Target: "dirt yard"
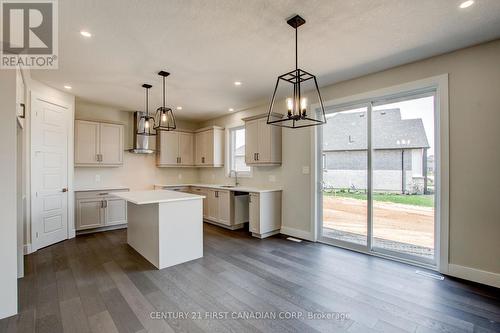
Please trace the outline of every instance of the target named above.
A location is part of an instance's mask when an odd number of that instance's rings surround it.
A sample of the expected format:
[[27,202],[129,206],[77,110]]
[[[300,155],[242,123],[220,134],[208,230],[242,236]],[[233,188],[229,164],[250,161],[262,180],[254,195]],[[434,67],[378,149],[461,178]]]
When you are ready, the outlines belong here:
[[[430,248],[434,248],[434,208],[414,206],[383,202],[374,202],[373,219],[373,223],[374,237],[378,238]],[[366,236],[367,201],[349,198],[331,197],[324,197],[323,226],[326,228],[334,229]]]

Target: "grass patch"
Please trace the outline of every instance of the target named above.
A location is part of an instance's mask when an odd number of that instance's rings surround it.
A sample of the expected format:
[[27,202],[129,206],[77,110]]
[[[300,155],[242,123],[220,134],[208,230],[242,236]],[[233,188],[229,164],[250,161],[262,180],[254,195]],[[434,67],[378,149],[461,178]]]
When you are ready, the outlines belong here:
[[[434,207],[434,195],[408,195],[388,193],[373,193],[373,201],[388,202],[410,205],[428,207]],[[323,196],[349,198],[361,200],[367,200],[367,194],[362,192],[357,192],[337,191],[335,192],[323,192]]]

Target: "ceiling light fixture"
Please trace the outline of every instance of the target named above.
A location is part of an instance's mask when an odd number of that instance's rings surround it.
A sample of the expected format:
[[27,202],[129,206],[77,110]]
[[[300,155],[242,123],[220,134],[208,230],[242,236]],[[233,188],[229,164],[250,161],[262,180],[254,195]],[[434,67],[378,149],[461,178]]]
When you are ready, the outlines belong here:
[[233,112],[235,110],[233,108],[229,108],[228,110],[229,112]]
[[159,107],[156,111],[155,120],[155,125],[154,129],[157,131],[170,131],[176,129],[176,124],[174,115],[172,109],[166,106],[166,78],[171,74],[165,71],[161,71],[157,74],[163,77],[163,106]]
[[89,32],[85,30],[81,30],[80,33],[83,37],[89,38],[92,37],[92,34]]
[[72,87],[68,85],[64,85],[64,88],[68,90],[71,90],[72,88]]
[[459,6],[460,9],[464,9],[469,7],[473,5],[474,3],[474,1],[472,0],[469,0],[462,2]]
[[242,82],[240,81],[235,81],[234,84],[236,86],[241,86],[242,84]]
[[[267,124],[284,127],[293,128],[299,128],[320,125],[327,123],[323,104],[317,81],[315,76],[303,70],[298,67],[298,35],[297,28],[306,22],[301,16],[295,15],[286,22],[295,29],[295,69],[278,77],[270,105],[267,120]],[[303,94],[304,90],[311,90],[310,98],[314,99],[313,103],[309,103],[307,99]],[[277,98],[286,97],[284,105],[275,106],[275,102]],[[317,104],[314,110],[308,110],[309,105]],[[281,88],[286,89],[284,96],[281,96]],[[293,92],[291,98],[289,91]]]
[[183,109],[182,106],[177,106],[176,109],[178,110],[182,110]]
[[154,119],[153,117],[149,115],[149,91],[151,87],[152,89],[152,85],[148,84],[143,84],[142,87],[145,88],[146,92],[145,102],[146,102],[145,108],[145,112],[142,112],[136,134],[140,135],[153,136],[157,134],[152,132],[152,129],[154,125]]

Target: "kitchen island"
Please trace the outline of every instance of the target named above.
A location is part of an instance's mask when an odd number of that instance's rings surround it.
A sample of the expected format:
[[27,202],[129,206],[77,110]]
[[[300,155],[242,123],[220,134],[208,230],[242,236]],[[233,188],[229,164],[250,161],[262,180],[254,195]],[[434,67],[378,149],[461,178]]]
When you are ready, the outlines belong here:
[[127,233],[127,243],[150,262],[159,269],[168,267],[199,258],[203,256],[203,232],[202,201],[205,196],[172,191],[136,191],[112,193],[117,197],[127,201],[128,228]]

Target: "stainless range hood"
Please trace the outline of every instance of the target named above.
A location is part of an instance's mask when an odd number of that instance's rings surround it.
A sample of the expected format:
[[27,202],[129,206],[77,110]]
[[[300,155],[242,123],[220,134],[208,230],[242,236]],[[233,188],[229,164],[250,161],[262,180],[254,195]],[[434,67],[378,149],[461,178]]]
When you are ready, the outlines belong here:
[[133,131],[133,148],[128,150],[129,152],[137,154],[151,154],[155,152],[154,148],[155,141],[154,143],[155,136],[141,135],[137,134],[138,131],[142,131],[144,127],[144,123],[141,120],[141,116],[145,115],[145,112],[137,111],[134,114],[133,124],[134,122]]

